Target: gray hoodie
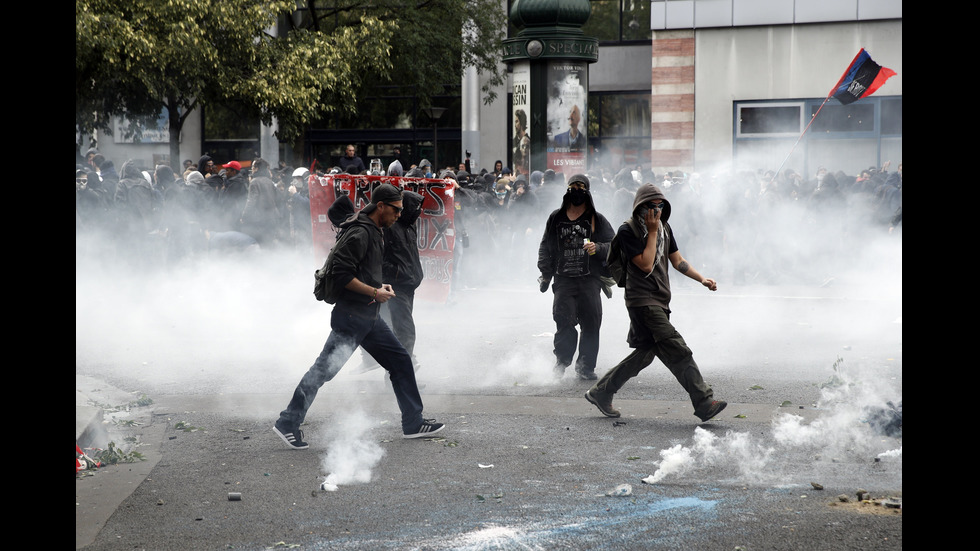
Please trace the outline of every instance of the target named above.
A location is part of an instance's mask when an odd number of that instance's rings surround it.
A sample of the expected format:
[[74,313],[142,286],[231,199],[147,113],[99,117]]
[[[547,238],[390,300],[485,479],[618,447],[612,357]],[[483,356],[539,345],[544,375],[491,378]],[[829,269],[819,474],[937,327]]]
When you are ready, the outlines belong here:
[[[627,274],[626,289],[624,294],[626,307],[658,306],[669,309],[671,295],[669,279],[669,254],[677,249],[668,221],[671,211],[671,207],[664,194],[656,185],[648,183],[639,187],[634,198],[631,218],[622,224],[618,231],[625,250],[630,251],[642,251],[645,246],[648,232],[644,220],[646,204],[655,199],[661,199],[664,205],[661,215],[660,236],[658,240],[658,253],[651,273],[647,274],[630,261],[627,266]],[[626,257],[631,258],[629,252]]]

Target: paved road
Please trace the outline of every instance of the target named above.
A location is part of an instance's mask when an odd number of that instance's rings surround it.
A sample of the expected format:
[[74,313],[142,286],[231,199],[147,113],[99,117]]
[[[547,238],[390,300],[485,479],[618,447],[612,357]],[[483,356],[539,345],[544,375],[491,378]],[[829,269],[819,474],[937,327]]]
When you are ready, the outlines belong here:
[[[289,451],[271,431],[271,424],[322,343],[327,309],[310,308],[308,297],[270,290],[301,286],[288,279],[250,294],[260,282],[230,282],[233,292],[160,286],[152,296],[134,293],[116,307],[97,292],[80,293],[75,372],[97,394],[149,395],[154,404],[123,414],[138,426],[110,425],[110,438],[138,437],[147,462],[106,467],[76,480],[76,548],[92,549],[468,549],[902,549],[902,510],[853,502],[858,488],[877,498],[902,496],[902,441],[869,425],[868,410],[902,398],[901,292],[879,284],[870,288],[846,280],[828,288],[742,287],[711,293],[695,286],[676,285],[673,319],[691,346],[708,382],[730,405],[715,421],[699,423],[678,384],[657,361],[616,396],[623,419],[606,419],[581,397],[588,385],[569,375],[559,382],[550,378],[550,296],[518,284],[462,291],[453,305],[418,305],[420,373],[427,414],[447,423],[447,429],[431,440],[402,440],[394,400],[379,371],[356,373],[358,356],[320,393],[304,427],[311,449]],[[605,302],[600,373],[627,354],[625,312],[619,296]],[[329,473],[341,476],[336,492],[319,489]],[[629,483],[630,495],[615,498],[605,494]]]

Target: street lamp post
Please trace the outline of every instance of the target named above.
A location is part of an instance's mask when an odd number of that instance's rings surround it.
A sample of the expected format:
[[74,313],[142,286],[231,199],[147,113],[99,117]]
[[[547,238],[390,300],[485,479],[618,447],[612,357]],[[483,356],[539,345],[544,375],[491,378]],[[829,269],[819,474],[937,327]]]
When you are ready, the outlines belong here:
[[434,174],[438,177],[439,172],[438,155],[438,121],[447,109],[440,107],[430,107],[423,110],[429,118],[433,121],[434,129],[434,145],[433,168]]

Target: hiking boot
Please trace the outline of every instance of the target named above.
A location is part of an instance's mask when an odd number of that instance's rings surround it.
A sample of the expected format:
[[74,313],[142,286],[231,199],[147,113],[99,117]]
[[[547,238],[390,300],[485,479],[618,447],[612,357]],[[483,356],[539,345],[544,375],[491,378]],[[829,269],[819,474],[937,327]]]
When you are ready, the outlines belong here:
[[714,400],[700,413],[696,411],[695,415],[699,417],[703,423],[713,418],[728,406],[726,401],[718,400]]
[[621,414],[619,410],[612,407],[612,397],[599,392],[594,387],[585,392],[585,397],[588,401],[596,406],[605,416],[613,418],[618,418]]
[[284,424],[281,420],[277,420],[274,426],[274,431],[291,449],[306,449],[310,446],[303,439],[302,431],[298,429],[291,429]]
[[421,426],[413,433],[407,433],[403,435],[403,438],[410,439],[414,438],[427,437],[440,431],[446,426],[443,424],[434,422],[434,419],[423,419]]

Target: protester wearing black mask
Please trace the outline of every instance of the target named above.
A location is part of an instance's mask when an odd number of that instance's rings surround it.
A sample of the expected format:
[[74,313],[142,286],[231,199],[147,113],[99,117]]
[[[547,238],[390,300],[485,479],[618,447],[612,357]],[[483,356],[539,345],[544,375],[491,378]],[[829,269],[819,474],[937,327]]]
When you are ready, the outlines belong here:
[[[560,378],[571,363],[577,347],[578,355],[575,367],[578,377],[584,380],[593,380],[597,378],[595,371],[599,345],[599,333],[602,316],[600,293],[603,287],[600,278],[607,275],[604,264],[614,232],[606,218],[595,210],[590,191],[590,180],[584,175],[574,175],[568,181],[568,188],[563,198],[561,207],[550,214],[539,248],[538,261],[540,291],[545,293],[554,278],[553,316],[557,327],[554,339],[554,351],[556,358],[555,375]],[[581,328],[581,340],[576,327]]]

